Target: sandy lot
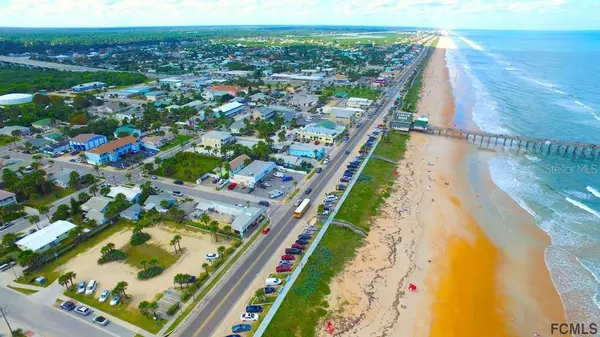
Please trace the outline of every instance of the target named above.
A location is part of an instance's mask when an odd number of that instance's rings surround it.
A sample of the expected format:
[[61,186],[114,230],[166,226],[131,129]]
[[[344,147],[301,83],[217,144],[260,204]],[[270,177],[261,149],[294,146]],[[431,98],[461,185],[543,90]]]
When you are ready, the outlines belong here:
[[157,244],[169,252],[174,252],[169,243],[175,234],[182,235],[181,246],[184,250],[179,259],[159,276],[142,282],[135,277],[140,268],[135,268],[124,262],[112,262],[102,265],[97,265],[97,260],[100,256],[100,248],[110,242],[114,243],[117,248],[122,248],[128,244],[131,233],[130,229],[122,231],[105,240],[95,247],[77,256],[62,267],[63,271],[74,271],[77,275],[77,279],[87,281],[94,279],[98,281],[97,295],[104,289],[111,289],[120,281],[125,281],[129,284],[127,293],[133,296],[133,306],[144,300],[151,300],[156,294],[164,291],[173,286],[173,277],[179,273],[187,273],[193,275],[198,275],[203,272],[201,265],[205,262],[204,255],[211,252],[216,252],[219,245],[226,245],[226,242],[212,243],[210,235],[189,229],[174,229],[163,225],[144,229],[153,237],[147,242]]

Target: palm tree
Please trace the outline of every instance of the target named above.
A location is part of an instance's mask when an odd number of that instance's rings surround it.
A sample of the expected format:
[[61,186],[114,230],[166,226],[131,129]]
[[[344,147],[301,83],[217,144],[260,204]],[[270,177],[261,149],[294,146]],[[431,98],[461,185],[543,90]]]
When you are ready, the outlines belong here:
[[104,256],[111,252],[115,249],[115,244],[113,243],[107,243],[106,245],[102,247],[100,251],[102,256]]
[[166,209],[170,208],[171,204],[172,203],[168,200],[161,200],[160,205],[161,208]]
[[32,159],[35,160],[36,163],[39,164],[40,164],[41,160],[42,160],[42,156],[40,154],[36,154],[32,156]]
[[210,221],[210,217],[205,213],[200,217],[200,220],[204,225],[208,225],[209,221]]
[[58,283],[66,288],[70,287],[69,286],[69,278],[68,280],[67,275],[63,274],[64,275],[60,275],[58,279]]
[[231,235],[232,231],[232,229],[230,225],[226,225],[228,226],[224,226],[223,230],[227,235]]
[[38,209],[40,213],[45,215],[46,217],[47,215],[48,220],[50,220],[49,213],[49,207],[45,205],[43,205],[38,208]]
[[11,134],[13,138],[13,143],[16,147],[16,142],[23,136],[23,132],[20,130],[13,130],[11,133]]
[[218,238],[217,234],[218,228],[218,222],[216,221],[211,221],[210,226],[210,231],[213,235],[215,242],[218,242]]
[[83,233],[83,228],[80,226],[76,226],[68,232],[68,237],[73,240],[75,241],[79,241],[80,237]]
[[207,276],[209,275],[208,270],[209,265],[208,263],[204,263],[203,262],[202,267],[205,271]]
[[88,161],[87,155],[83,152],[79,154],[80,159],[81,157],[82,163],[87,163]]
[[126,292],[125,292],[128,286],[128,283],[124,281],[119,281],[113,290],[113,293],[120,294],[124,297],[126,298],[127,296]]
[[170,242],[170,246],[171,245],[173,246],[175,250],[175,254],[177,254],[178,253],[176,240],[174,239],[173,238]]
[[217,249],[217,251],[219,254],[222,260],[224,257],[224,253],[226,249],[224,246],[219,246]]
[[159,307],[158,303],[155,301],[151,302],[150,301],[148,309],[151,310],[152,310],[153,315],[156,316],[156,311]]
[[148,265],[151,267],[153,267],[157,265],[158,264],[158,260],[154,258],[153,258],[149,260]]
[[68,272],[64,274],[68,280],[71,284],[71,286],[74,286],[73,280],[76,279],[77,274],[75,272],[71,271]]
[[143,261],[140,261],[141,266],[143,267],[144,271],[146,271],[146,266],[148,263],[149,262],[145,260],[141,260]]
[[105,196],[110,193],[111,189],[109,186],[105,186],[101,188],[99,192],[100,192],[101,195]]
[[179,248],[180,252],[181,250],[180,242],[182,239],[181,235],[175,235],[173,239],[177,244]]
[[144,315],[147,315],[149,310],[150,303],[147,301],[143,301],[139,303],[138,308],[140,312]]
[[100,177],[100,165],[96,164],[94,164],[93,167],[94,171],[96,171],[98,177]]
[[89,191],[95,196],[96,196],[96,194],[99,190],[98,186],[95,184],[94,184],[89,187]]
[[126,173],[128,174],[125,174],[126,179],[127,177],[128,183],[131,183],[132,175],[131,173]]
[[32,216],[28,216],[27,218],[30,223],[31,224],[35,224],[38,230],[40,229],[38,223],[40,220],[39,216],[37,215],[30,215]]

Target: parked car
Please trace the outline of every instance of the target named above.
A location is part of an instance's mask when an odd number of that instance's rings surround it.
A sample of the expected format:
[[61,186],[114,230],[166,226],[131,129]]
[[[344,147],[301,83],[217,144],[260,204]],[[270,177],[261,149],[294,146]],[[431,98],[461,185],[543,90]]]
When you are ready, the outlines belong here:
[[88,284],[86,288],[85,293],[86,295],[90,295],[94,293],[97,287],[97,281],[95,280],[91,280]]
[[184,182],[180,180],[176,180],[175,179],[174,184],[179,185],[184,185]]
[[71,301],[65,301],[60,304],[60,308],[64,310],[70,311],[76,308],[75,304]]
[[250,324],[239,324],[232,326],[232,332],[234,333],[247,332],[252,330],[252,328]]
[[113,306],[117,305],[120,301],[121,298],[120,295],[116,295],[114,296],[113,296],[109,304],[112,306]]
[[303,228],[306,230],[313,230],[315,231],[320,229],[319,227],[311,225],[308,225]]
[[322,168],[320,167],[316,169],[316,173],[321,173],[322,172]]
[[314,140],[314,145],[319,145],[320,143],[320,141],[316,140],[315,142]]
[[240,320],[244,322],[253,322],[258,321],[259,317],[259,315],[255,313],[244,313],[242,314],[241,315]]
[[269,233],[271,229],[270,227],[266,227],[266,228],[262,230],[262,234],[267,234]]
[[106,302],[106,301],[110,295],[110,290],[104,289],[106,290],[103,290],[99,298],[99,302],[103,303]]
[[302,234],[298,236],[298,239],[303,240],[310,240],[312,239],[312,235],[308,234]]
[[237,187],[237,183],[233,182],[232,182],[228,185],[227,189],[228,187],[228,190],[232,190],[236,188]]
[[224,336],[226,337],[241,337],[241,335],[239,334],[231,334],[229,335]]
[[342,178],[340,178],[340,182],[347,183],[348,183],[350,179],[348,179],[344,177]]
[[308,188],[305,190],[305,194],[307,195],[311,193],[312,192],[312,188]]
[[296,240],[295,243],[301,245],[306,245],[310,242],[307,240]]
[[267,294],[272,294],[276,292],[276,288],[272,287],[265,287],[264,289],[264,293]]
[[82,306],[78,306],[74,311],[79,314],[85,316],[89,315],[91,312],[91,311],[88,307]]
[[80,294],[84,293],[86,290],[86,282],[84,281],[80,281],[78,284],[77,289],[77,293]]
[[205,255],[205,259],[209,261],[210,262],[214,260],[219,258],[219,254],[217,253],[208,253],[206,254]]
[[281,178],[281,182],[283,182],[292,181],[293,179],[293,177],[289,176],[284,176]]
[[277,286],[281,284],[282,283],[281,279],[273,277],[269,278],[268,277],[265,281],[266,286]]
[[105,326],[109,323],[109,320],[102,316],[96,316],[95,318],[94,316],[93,322],[100,325]]
[[33,228],[35,229],[31,229],[28,231],[28,235],[30,235],[38,231],[36,230],[38,229]]
[[274,190],[269,193],[269,197],[272,199],[274,199],[278,197],[283,195],[283,192],[282,192],[278,190]]
[[291,266],[295,263],[294,262],[293,260],[280,260],[278,264],[279,265],[286,265]]
[[149,179],[153,180],[156,180],[158,178],[154,175],[150,175],[149,178]]
[[283,273],[290,272],[292,270],[292,266],[277,266],[276,268],[276,272],[279,273]]
[[294,202],[294,206],[298,206],[302,203],[303,199],[299,199]]
[[174,191],[173,190],[172,195],[178,197],[182,197],[184,196],[182,192],[178,191]]
[[302,245],[295,243],[291,245],[291,247],[296,249],[305,250],[306,248],[306,246],[304,245]]
[[260,313],[264,310],[262,306],[256,305],[248,305],[250,306],[246,306],[245,311],[248,313]]
[[283,173],[279,172],[276,172],[272,175],[275,177],[281,178],[284,177]]
[[286,254],[281,256],[281,260],[296,260],[296,257],[294,255],[288,254]]
[[347,155],[348,155],[352,152],[350,150],[346,150],[344,153]]
[[330,160],[329,159],[325,159],[323,162],[324,165],[327,165],[328,164]]
[[287,254],[296,255],[300,255],[304,252],[302,250],[294,248],[286,248],[285,250],[286,256]]
[[269,207],[270,205],[270,203],[269,202],[265,200],[262,200],[258,202],[258,204],[265,207]]

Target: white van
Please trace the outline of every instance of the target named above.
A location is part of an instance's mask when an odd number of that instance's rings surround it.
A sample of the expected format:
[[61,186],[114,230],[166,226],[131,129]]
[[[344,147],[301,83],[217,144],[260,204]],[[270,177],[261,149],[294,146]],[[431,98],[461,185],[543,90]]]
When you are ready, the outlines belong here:
[[281,178],[284,176],[283,173],[279,172],[275,172],[273,175],[276,177]]
[[16,264],[14,261],[11,261],[11,262],[4,264],[0,266],[0,271],[5,271],[9,269]]
[[278,166],[276,167],[277,171],[282,172],[287,172],[287,170],[285,168]]
[[282,193],[284,192],[282,192],[278,190],[274,190],[269,193],[269,197],[272,199],[276,198],[284,194]]
[[283,282],[280,279],[276,278],[267,278],[265,283],[267,287],[268,286],[277,286],[281,284]]

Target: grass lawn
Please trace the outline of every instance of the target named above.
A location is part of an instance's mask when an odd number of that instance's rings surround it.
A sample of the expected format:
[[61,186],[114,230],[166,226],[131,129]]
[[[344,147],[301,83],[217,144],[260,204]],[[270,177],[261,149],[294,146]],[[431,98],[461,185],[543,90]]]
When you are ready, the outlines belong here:
[[180,135],[175,138],[170,142],[167,144],[160,147],[158,148],[162,151],[165,151],[170,149],[183,143],[193,138],[192,136],[188,136]]
[[[415,75],[416,77],[414,80],[413,86],[408,90],[404,98],[402,109],[405,111],[416,112],[419,98],[420,91],[422,87],[422,83],[423,75],[425,68],[429,61],[429,60],[435,49],[433,47],[429,52],[425,59],[421,64],[419,68],[420,71]],[[430,44],[435,47],[439,39],[440,38],[436,38]]]
[[48,281],[42,286],[47,286],[54,282],[59,277],[61,273],[58,269],[68,261],[78,255],[97,245],[102,241],[116,233],[124,229],[133,227],[131,223],[121,220],[99,232],[85,241],[84,241],[69,251],[61,255],[55,260],[53,260],[30,272],[29,275],[20,277],[17,282],[25,284],[30,284],[32,279],[38,276],[44,276]]
[[4,135],[0,135],[0,146],[3,146],[12,143],[14,139],[13,137]]
[[327,302],[323,300],[330,292],[329,283],[332,278],[344,268],[345,263],[355,255],[356,249],[362,245],[361,237],[350,230],[331,225],[317,248],[309,259],[305,268],[298,278],[289,292],[263,335],[267,337],[285,337],[289,336],[306,337],[313,337],[315,333],[315,328],[320,319],[327,314]]
[[379,90],[374,89],[370,88],[363,88],[347,86],[338,87],[333,90],[329,89],[323,89],[321,94],[326,94],[330,96],[340,93],[345,93],[349,97],[365,98],[371,100],[376,100],[379,95]]
[[38,208],[42,206],[47,205],[53,202],[76,192],[78,190],[74,188],[63,189],[54,185],[53,190],[37,199],[33,200],[28,200],[24,201],[25,206],[26,205],[34,208]]
[[[338,212],[336,218],[350,222],[366,231],[370,230],[368,220],[372,216],[377,214],[377,208],[381,203],[389,194],[389,190],[395,178],[394,173],[396,165],[375,158],[371,158],[365,167],[357,181],[354,185],[348,197]],[[388,137],[379,143],[374,153],[390,159],[400,159],[406,149],[407,135],[396,132],[391,132]]]
[[33,294],[38,292],[38,290],[27,289],[16,287],[12,287],[14,286],[7,285],[8,288],[12,289],[21,293],[25,295],[28,295]]
[[[66,290],[63,294],[69,297],[88,306],[95,308],[135,325],[152,333],[157,333],[167,321],[161,319],[160,322],[155,322],[152,318],[152,316],[146,316],[140,313],[138,309],[129,305],[130,304],[121,302],[121,303],[115,306],[110,306],[109,301],[101,304],[98,300],[99,293],[92,296],[90,295],[78,294],[73,290]],[[153,299],[158,301],[158,298]]]
[[157,260],[159,265],[165,269],[175,263],[180,256],[173,253],[167,251],[161,247],[155,244],[148,244],[144,243],[144,244],[133,246],[128,245],[124,250],[128,254],[125,262],[137,268],[142,269],[141,262],[142,260],[149,261],[153,258]]
[[164,160],[160,167],[153,171],[153,174],[189,182],[195,183],[196,179],[200,177],[204,174],[210,172],[219,165],[221,161],[219,157],[208,156],[190,152],[179,152],[174,156]]

